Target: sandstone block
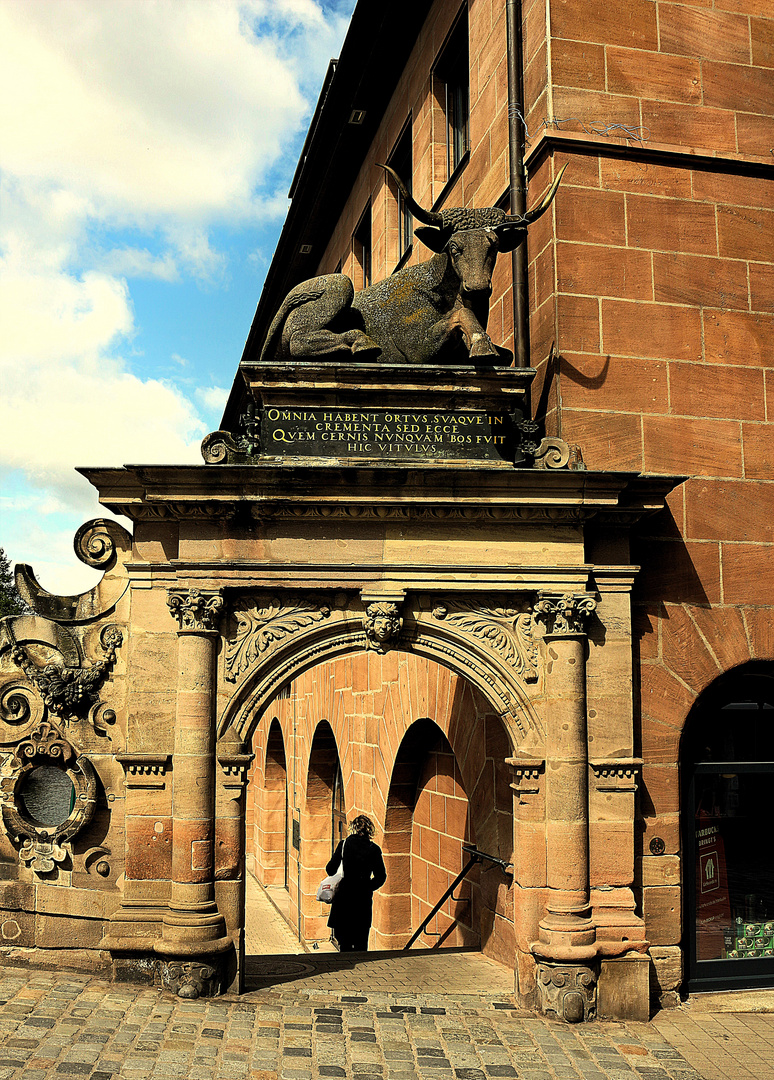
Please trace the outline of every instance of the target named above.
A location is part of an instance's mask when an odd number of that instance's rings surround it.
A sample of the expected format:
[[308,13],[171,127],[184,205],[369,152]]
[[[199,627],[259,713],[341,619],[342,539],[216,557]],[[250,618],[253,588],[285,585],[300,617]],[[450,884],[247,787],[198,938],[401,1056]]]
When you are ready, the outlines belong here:
[[651,946],[649,951],[652,961],[650,975],[651,993],[679,990],[683,979],[683,951],[678,945],[672,946]]
[[[690,360],[699,361],[702,355],[700,312],[692,308],[662,304],[648,304],[645,308],[641,303],[619,300],[601,300],[602,320],[603,352],[621,356],[642,356],[660,359]],[[648,323],[648,335],[642,336],[643,319]],[[639,201],[663,203],[661,199]],[[699,247],[705,241],[696,240]]]
[[645,921],[647,939],[656,945],[675,945],[680,942],[682,929],[681,914],[681,891],[679,887],[648,887],[643,889],[643,910]]
[[647,956],[636,952],[632,952],[620,957],[602,959],[598,987],[598,1014],[600,1018],[614,1018],[618,1021],[627,1020],[648,1022],[649,1016],[649,961]]
[[668,855],[654,856],[646,855],[637,860],[639,877],[642,885],[646,887],[651,886],[679,886],[681,881],[681,864],[679,855]]

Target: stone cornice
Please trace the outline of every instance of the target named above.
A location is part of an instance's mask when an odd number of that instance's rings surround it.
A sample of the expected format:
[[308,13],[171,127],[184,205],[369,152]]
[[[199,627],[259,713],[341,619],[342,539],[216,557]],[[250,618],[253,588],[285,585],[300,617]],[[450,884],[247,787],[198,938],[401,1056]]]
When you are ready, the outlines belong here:
[[665,164],[692,169],[709,167],[716,171],[720,165],[730,175],[753,173],[762,176],[774,176],[774,166],[770,157],[756,156],[728,150],[702,150],[677,144],[658,142],[650,138],[641,142],[623,135],[619,136],[611,135],[600,136],[581,131],[563,130],[557,127],[542,127],[535,134],[525,155],[525,160],[530,174],[534,174],[540,162],[547,153],[560,150],[566,153],[575,151],[586,154],[591,150],[608,157],[624,157],[628,160],[660,161]]
[[468,521],[500,521],[504,523],[575,524],[600,515],[626,524],[662,508],[669,492],[686,478],[627,473],[518,469],[505,462],[471,463],[363,463],[331,459],[325,462],[296,463],[270,459],[254,465],[150,466],[79,470],[100,492],[100,502],[112,510],[138,520],[150,519],[169,520],[189,518],[220,519],[249,507],[253,518],[262,521],[274,518],[381,520],[427,519],[438,523]]

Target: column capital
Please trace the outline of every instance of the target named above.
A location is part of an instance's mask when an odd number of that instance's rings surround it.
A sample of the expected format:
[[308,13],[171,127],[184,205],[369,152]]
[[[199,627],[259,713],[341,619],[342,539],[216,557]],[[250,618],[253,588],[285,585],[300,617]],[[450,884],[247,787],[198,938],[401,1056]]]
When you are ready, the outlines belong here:
[[167,596],[167,603],[172,615],[178,622],[178,633],[197,633],[216,632],[224,605],[223,596],[217,591],[209,591],[203,592],[197,589],[170,589]]
[[534,617],[545,622],[547,635],[561,637],[584,635],[586,631],[586,620],[595,610],[597,605],[596,600],[591,594],[553,594],[541,591],[534,609]]

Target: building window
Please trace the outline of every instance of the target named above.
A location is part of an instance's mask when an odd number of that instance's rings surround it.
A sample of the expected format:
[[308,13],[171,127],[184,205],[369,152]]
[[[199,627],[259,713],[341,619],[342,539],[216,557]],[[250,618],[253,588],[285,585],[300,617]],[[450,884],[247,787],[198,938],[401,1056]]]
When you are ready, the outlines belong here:
[[355,230],[353,238],[353,251],[355,262],[354,284],[359,290],[368,287],[371,283],[371,251],[372,247],[371,230],[371,206],[369,202]]
[[447,172],[450,177],[469,149],[469,62],[467,9],[458,18],[434,67],[435,78],[440,82],[440,99],[445,114],[446,130]]
[[[409,120],[394,149],[388,160],[389,164],[401,179],[410,193],[412,193],[412,176],[413,170],[411,121]],[[390,181],[396,195],[398,211],[398,258],[401,259],[412,245],[413,219],[400,190],[394,182]]]
[[683,827],[683,879],[685,887],[689,991],[774,985],[774,867],[761,854],[761,829],[768,820],[774,776],[774,680],[770,663],[754,662],[719,677],[699,696],[686,725],[682,751]]

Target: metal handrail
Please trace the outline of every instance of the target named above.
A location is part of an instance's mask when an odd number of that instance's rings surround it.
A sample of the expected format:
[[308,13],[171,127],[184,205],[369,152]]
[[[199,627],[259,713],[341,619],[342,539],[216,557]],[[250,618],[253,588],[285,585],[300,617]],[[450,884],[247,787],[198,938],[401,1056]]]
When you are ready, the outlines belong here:
[[[409,940],[403,951],[407,951],[425,930],[431,920],[435,917],[449,897],[453,894],[454,890],[462,881],[476,863],[486,860],[500,866],[504,872],[508,872],[508,868],[512,867],[512,863],[507,863],[498,857],[479,851],[474,845],[462,844],[462,850],[471,856],[469,860],[450,886]],[[427,931],[434,936],[442,936],[436,933]]]

